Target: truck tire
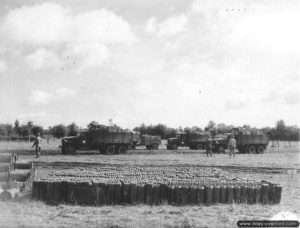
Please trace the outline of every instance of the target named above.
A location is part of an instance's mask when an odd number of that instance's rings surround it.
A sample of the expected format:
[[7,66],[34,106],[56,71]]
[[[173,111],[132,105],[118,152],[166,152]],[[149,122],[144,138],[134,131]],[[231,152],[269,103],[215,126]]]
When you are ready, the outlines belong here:
[[256,149],[254,145],[250,145],[248,148],[248,153],[252,154],[256,153]]
[[127,150],[127,146],[123,145],[121,145],[118,149],[118,153],[121,154],[126,154]]
[[264,146],[260,145],[258,147],[257,145],[256,152],[259,154],[265,153],[264,152],[265,149]]
[[198,149],[196,150],[203,150],[203,145],[201,144],[197,144],[196,148]]
[[134,150],[136,149],[136,145],[131,145],[129,149]]
[[219,153],[225,153],[225,147],[221,145],[217,147],[217,153],[221,154]]
[[63,148],[64,154],[75,154],[76,149],[75,146],[71,145],[68,145],[64,146],[64,150]]
[[115,146],[114,145],[110,145],[106,147],[106,154],[108,155],[112,155],[116,153]]
[[152,145],[152,149],[154,150],[158,150],[158,143],[157,145],[156,143]]
[[194,145],[189,145],[190,149],[192,150],[196,150],[196,146]]

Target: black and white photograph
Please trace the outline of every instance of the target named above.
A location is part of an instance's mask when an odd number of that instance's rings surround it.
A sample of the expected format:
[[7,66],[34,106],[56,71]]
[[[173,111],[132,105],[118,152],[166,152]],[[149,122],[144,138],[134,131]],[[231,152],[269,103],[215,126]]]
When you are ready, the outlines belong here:
[[63,0],[0,0],[0,227],[71,227],[136,228],[299,227],[300,215],[300,44],[300,0]]

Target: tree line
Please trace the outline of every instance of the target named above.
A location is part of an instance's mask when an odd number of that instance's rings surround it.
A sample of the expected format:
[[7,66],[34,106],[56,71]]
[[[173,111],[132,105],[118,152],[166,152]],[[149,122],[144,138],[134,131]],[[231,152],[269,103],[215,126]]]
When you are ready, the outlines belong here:
[[72,123],[68,125],[61,124],[55,125],[46,129],[43,128],[43,126],[37,125],[32,122],[34,121],[29,121],[26,123],[21,124],[17,119],[12,126],[12,124],[5,123],[7,124],[0,123],[0,140],[27,140],[31,141],[38,133],[42,136],[47,135],[47,136],[51,136],[56,138],[60,138],[66,136],[76,136],[79,131],[79,127],[75,124],[77,123]]
[[[175,137],[177,132],[184,132],[201,133],[213,130],[218,133],[225,133],[230,132],[233,128],[237,128],[252,132],[257,132],[258,130],[268,135],[271,140],[278,140],[299,141],[299,132],[300,130],[298,126],[287,126],[283,120],[278,120],[273,127],[265,127],[261,129],[257,129],[248,125],[238,126],[228,125],[221,123],[216,124],[214,121],[209,121],[207,125],[203,128],[198,126],[173,128],[169,127],[165,124],[147,125],[143,123],[139,126],[133,128],[133,131],[143,134],[156,135],[160,135],[164,139]],[[42,135],[53,136],[51,137],[59,138],[67,136],[76,136],[81,129],[75,122],[68,125],[58,124],[45,129],[42,126],[36,125],[31,121],[21,125],[17,119],[14,124],[0,124],[0,138],[13,140],[18,139],[27,139],[29,140],[38,133]],[[106,128],[107,126],[99,124],[93,120],[87,127],[87,129],[102,128]],[[110,119],[109,128],[113,129],[116,131],[130,131],[130,129],[123,129],[115,124],[114,125]]]

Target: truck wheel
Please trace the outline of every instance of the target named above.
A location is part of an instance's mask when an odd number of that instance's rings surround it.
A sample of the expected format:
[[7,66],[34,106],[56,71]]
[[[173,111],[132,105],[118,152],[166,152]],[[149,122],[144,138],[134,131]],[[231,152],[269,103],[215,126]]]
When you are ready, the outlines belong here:
[[158,144],[153,144],[152,149],[154,150],[158,150]]
[[225,149],[224,146],[219,146],[217,149],[217,153],[225,153]]
[[260,154],[264,153],[264,149],[265,151],[264,147],[260,145],[261,146],[258,146],[256,151],[257,151],[258,154]]
[[202,150],[203,148],[202,144],[197,144],[196,148],[198,149],[196,150]]
[[254,145],[250,145],[248,148],[248,153],[252,154],[256,153],[256,150]]
[[76,148],[72,145],[66,145],[64,148],[64,154],[74,154],[76,150]]
[[136,149],[136,145],[131,145],[129,149],[134,150]]
[[196,148],[196,146],[195,145],[191,145],[189,146],[191,150],[195,150]]
[[112,145],[108,146],[107,146],[106,150],[106,154],[111,155],[115,154],[115,147]]
[[171,148],[174,150],[177,150],[178,148],[179,147],[175,144],[173,144]]
[[127,147],[125,145],[121,145],[118,149],[118,153],[121,154],[126,154],[127,150]]

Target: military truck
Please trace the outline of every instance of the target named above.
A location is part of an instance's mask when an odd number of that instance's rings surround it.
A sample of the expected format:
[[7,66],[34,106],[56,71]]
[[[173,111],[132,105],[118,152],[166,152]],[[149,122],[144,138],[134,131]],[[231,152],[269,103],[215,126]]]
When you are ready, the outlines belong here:
[[235,130],[234,132],[235,138],[237,142],[237,149],[238,149],[240,153],[264,153],[268,145],[269,141],[269,136],[259,131],[246,132],[246,133],[241,131]]
[[150,149],[157,150],[159,145],[161,144],[161,136],[154,136],[146,134],[145,134],[140,137],[140,141],[139,145],[146,146],[146,149]]
[[219,133],[217,134],[215,134],[212,139],[212,151],[215,153],[225,153],[225,149],[229,148],[228,147],[228,143],[230,139],[231,133],[222,133],[224,134]]
[[178,132],[174,138],[169,138],[167,144],[167,149],[172,150],[170,149],[175,150],[179,148],[177,147],[188,147],[191,149],[199,149],[197,150],[205,149],[205,146],[210,135],[206,133],[193,133],[187,132],[189,133],[183,132]]
[[77,136],[71,137],[64,137],[62,140],[61,150],[63,154],[74,154],[78,150],[98,150],[103,153],[110,155],[115,154],[122,154],[126,153],[128,149],[135,147],[139,140],[136,134],[132,132],[111,132],[107,129],[92,129],[81,133]]

